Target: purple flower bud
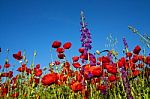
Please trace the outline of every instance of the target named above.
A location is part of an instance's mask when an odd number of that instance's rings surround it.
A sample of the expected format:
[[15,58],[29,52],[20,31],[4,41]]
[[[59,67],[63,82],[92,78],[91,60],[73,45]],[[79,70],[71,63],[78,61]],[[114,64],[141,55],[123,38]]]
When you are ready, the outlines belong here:
[[85,27],[83,31],[87,33],[88,33],[88,29],[86,28]]

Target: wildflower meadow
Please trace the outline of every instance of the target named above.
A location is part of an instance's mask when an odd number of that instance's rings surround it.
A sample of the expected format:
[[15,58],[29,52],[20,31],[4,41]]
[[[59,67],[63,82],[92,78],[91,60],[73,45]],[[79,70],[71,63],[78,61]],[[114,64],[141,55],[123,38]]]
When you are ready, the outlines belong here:
[[[81,29],[80,41],[75,43],[81,43],[81,48],[76,48],[76,52],[81,55],[76,55],[69,57],[64,53],[69,51],[73,44],[74,43],[68,41],[64,43],[56,39],[50,46],[51,51],[54,51],[56,55],[56,61],[55,59],[47,65],[49,66],[45,68],[41,67],[40,63],[35,63],[34,61],[37,56],[38,51],[33,52],[33,59],[31,64],[29,63],[24,51],[18,50],[11,55],[15,61],[19,65],[13,66],[8,57],[7,56],[3,65],[0,62],[0,99],[14,99],[12,98],[21,99],[150,99],[150,55],[143,51],[142,47],[138,45],[131,47],[134,49],[130,50],[128,48],[129,44],[125,37],[122,37],[122,45],[124,46],[123,50],[117,51],[114,49],[96,50],[94,53],[90,50],[95,46],[92,46],[92,34],[89,30],[85,18],[83,11],[81,11],[80,16],[80,23]],[[133,32],[134,36],[139,36],[144,42],[149,49],[150,46],[150,37],[145,35],[140,34],[136,29],[131,26],[128,26],[130,32]],[[3,52],[3,48],[0,48],[0,53],[6,53],[6,57],[9,53],[9,49]],[[118,54],[123,52],[123,56],[119,57]]]

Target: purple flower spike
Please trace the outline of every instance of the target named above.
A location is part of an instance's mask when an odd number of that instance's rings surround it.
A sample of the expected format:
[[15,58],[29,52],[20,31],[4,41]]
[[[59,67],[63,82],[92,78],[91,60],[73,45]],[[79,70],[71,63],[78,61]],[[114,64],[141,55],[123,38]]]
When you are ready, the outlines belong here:
[[127,95],[127,99],[133,99],[133,97],[131,93],[131,90],[129,81],[127,77],[127,73],[124,67],[124,65],[121,70],[122,75],[122,79],[124,87],[124,89]]
[[125,38],[123,36],[122,40],[123,38],[123,41],[125,49],[128,49],[128,45]]
[[82,47],[84,47],[87,51],[91,49],[92,48],[91,43],[92,43],[91,34],[88,28],[87,27],[87,23],[83,22],[85,21],[85,16],[83,15],[83,11],[81,11],[81,20],[80,24],[82,27],[80,31],[81,31],[81,37]]

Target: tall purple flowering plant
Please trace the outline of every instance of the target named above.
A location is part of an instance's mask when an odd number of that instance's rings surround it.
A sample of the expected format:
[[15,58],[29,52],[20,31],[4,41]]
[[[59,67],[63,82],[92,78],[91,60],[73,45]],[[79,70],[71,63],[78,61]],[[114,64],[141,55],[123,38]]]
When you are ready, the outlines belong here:
[[87,23],[85,23],[85,17],[83,12],[82,10],[80,16],[81,14],[81,22],[80,23],[82,27],[80,31],[81,31],[81,37],[82,47],[84,47],[86,51],[90,50],[92,48],[91,43],[92,43],[91,34],[88,28],[87,27]]
[[[129,81],[127,76],[127,72],[124,66],[123,65],[121,69],[122,77],[121,75],[122,78],[124,89],[127,96],[127,99],[133,99],[133,97],[131,93],[131,90]],[[123,40],[124,46],[126,50],[127,53],[128,51],[128,45],[125,38],[123,36]]]

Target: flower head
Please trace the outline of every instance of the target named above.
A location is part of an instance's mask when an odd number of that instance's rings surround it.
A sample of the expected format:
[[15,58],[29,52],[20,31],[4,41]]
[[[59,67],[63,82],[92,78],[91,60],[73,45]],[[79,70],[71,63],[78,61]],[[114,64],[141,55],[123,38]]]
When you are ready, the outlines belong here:
[[52,74],[47,74],[43,76],[41,81],[43,85],[50,85],[54,83],[57,83],[58,78],[56,73],[50,73]]
[[138,45],[134,48],[133,53],[135,54],[139,54],[139,53],[141,49],[139,45]]
[[61,46],[61,42],[59,41],[55,41],[52,43],[52,47],[55,48],[59,48]]
[[66,42],[63,46],[64,49],[68,49],[72,46],[71,42]]
[[17,51],[19,52],[15,54],[13,54],[13,56],[16,60],[20,60],[24,57],[21,55],[21,51]]

